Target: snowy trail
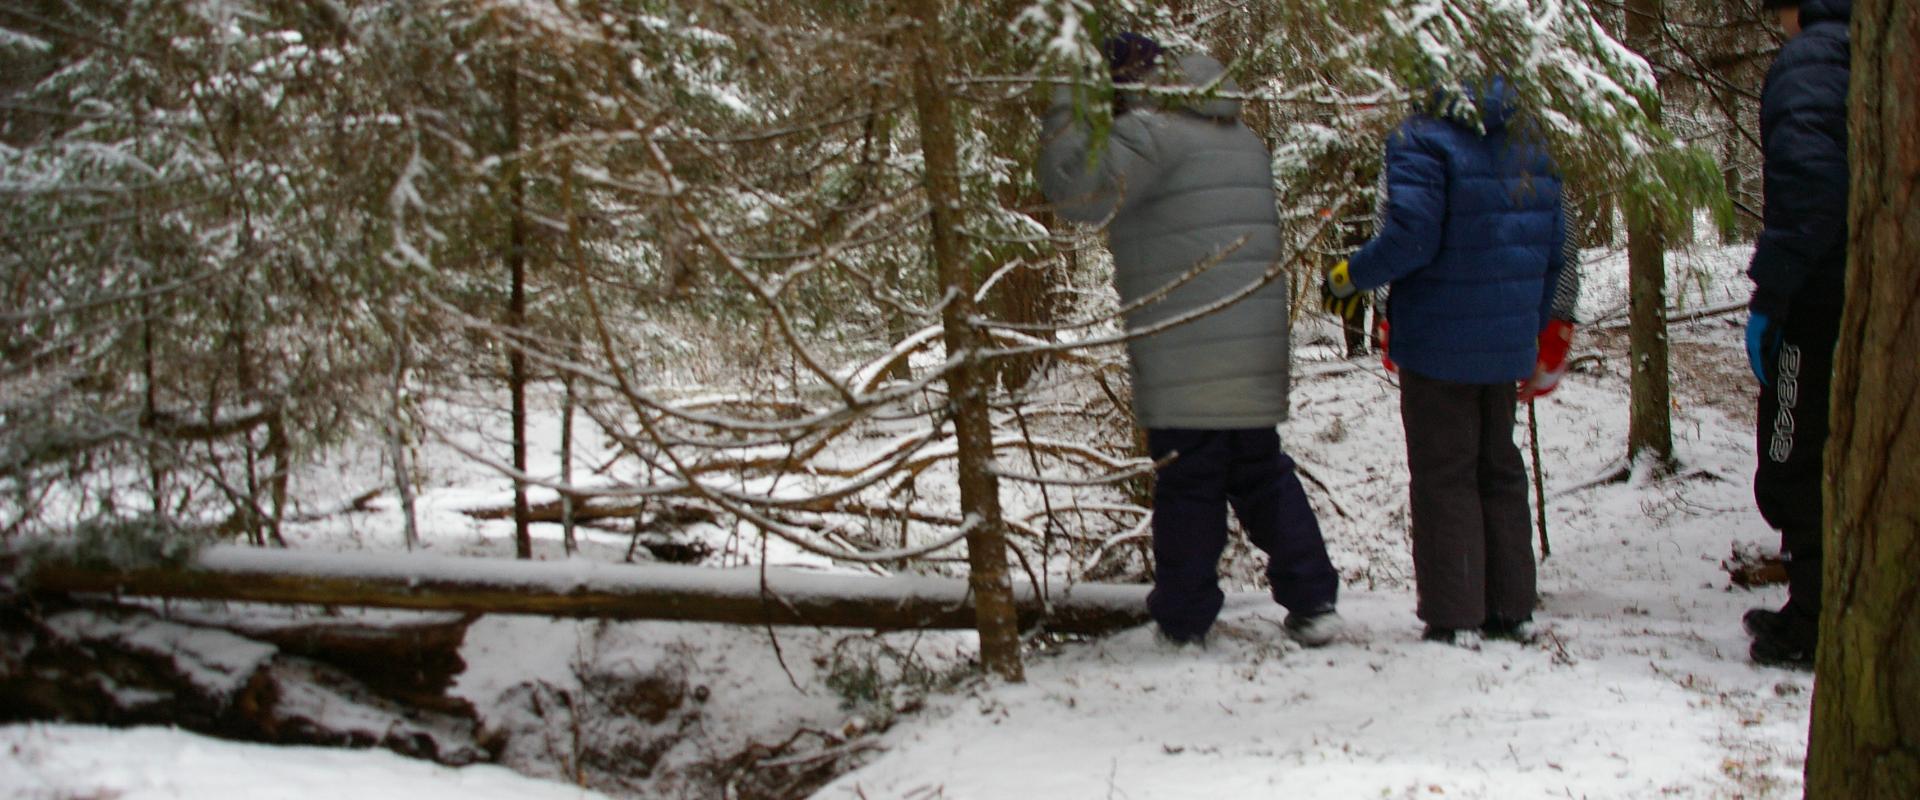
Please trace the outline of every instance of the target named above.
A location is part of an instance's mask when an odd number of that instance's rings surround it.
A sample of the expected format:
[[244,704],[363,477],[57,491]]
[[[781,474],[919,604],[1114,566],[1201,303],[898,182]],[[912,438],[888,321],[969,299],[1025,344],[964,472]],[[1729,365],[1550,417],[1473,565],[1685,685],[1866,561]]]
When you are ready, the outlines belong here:
[[[1800,792],[1812,682],[1809,674],[1750,666],[1738,617],[1747,608],[1782,603],[1785,590],[1733,591],[1718,564],[1738,541],[1773,550],[1779,542],[1752,507],[1752,421],[1732,417],[1751,404],[1737,328],[1722,319],[1674,328],[1675,348],[1691,348],[1693,363],[1676,365],[1674,439],[1684,478],[1589,485],[1620,466],[1627,425],[1624,333],[1576,342],[1576,354],[1595,351],[1602,359],[1538,405],[1553,554],[1540,568],[1542,642],[1532,646],[1486,641],[1476,650],[1420,642],[1406,538],[1406,474],[1397,390],[1375,366],[1297,384],[1285,444],[1338,498],[1338,507],[1312,490],[1335,562],[1345,577],[1341,610],[1351,629],[1341,642],[1320,650],[1300,650],[1279,632],[1282,610],[1255,591],[1232,595],[1209,649],[1169,651],[1142,628],[1031,663],[1025,686],[994,685],[941,704],[890,732],[887,753],[819,791],[819,798],[1234,798],[1477,797],[1492,798],[1797,797]],[[1716,276],[1710,303],[1735,282],[1746,251],[1734,248],[1674,259],[1675,270]],[[1625,269],[1608,263],[1589,271],[1588,313],[1623,302]],[[1525,415],[1515,436],[1525,445]]]
[[[1705,797],[1797,794],[1810,695],[1810,675],[1749,666],[1737,617],[1748,606],[1780,603],[1780,590],[1729,593],[1718,565],[1736,531],[1757,543],[1766,538],[1743,481],[1695,480],[1595,487],[1549,501],[1556,550],[1541,568],[1543,641],[1532,646],[1486,641],[1476,650],[1421,642],[1410,587],[1346,590],[1340,606],[1351,628],[1342,641],[1321,650],[1301,650],[1280,635],[1281,611],[1256,592],[1234,595],[1208,650],[1169,650],[1140,629],[1033,663],[1025,686],[995,686],[952,701],[893,732],[889,753],[822,790],[817,797],[1069,798],[1292,797]],[[1704,417],[1701,428],[1715,434],[1682,457],[1711,472],[1741,476],[1738,428]],[[1579,432],[1563,426],[1550,444],[1566,452]],[[1330,524],[1332,547],[1353,542]]]

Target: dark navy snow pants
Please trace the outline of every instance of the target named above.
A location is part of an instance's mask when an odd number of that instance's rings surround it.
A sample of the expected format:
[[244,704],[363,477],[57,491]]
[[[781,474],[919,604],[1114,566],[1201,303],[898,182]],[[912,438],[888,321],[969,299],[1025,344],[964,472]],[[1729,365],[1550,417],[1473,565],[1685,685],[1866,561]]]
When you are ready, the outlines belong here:
[[1791,623],[1804,631],[1817,630],[1821,594],[1824,450],[1828,436],[1831,376],[1840,311],[1811,308],[1797,309],[1784,323],[1782,340],[1760,397],[1757,423],[1758,465],[1755,480],[1755,496],[1764,519],[1782,533],[1789,583],[1789,599],[1785,609]]
[[1317,520],[1308,503],[1291,458],[1281,451],[1279,437],[1273,428],[1224,430],[1149,429],[1148,446],[1155,461],[1177,454],[1173,461],[1157,469],[1152,520],[1155,586],[1148,598],[1149,612],[1167,635],[1178,640],[1198,639],[1208,631],[1223,605],[1224,595],[1218,586],[1217,565],[1228,541],[1227,512],[1230,505],[1252,544],[1269,554],[1267,573],[1274,599],[1292,612],[1313,613],[1334,607],[1339,579],[1328,557]]

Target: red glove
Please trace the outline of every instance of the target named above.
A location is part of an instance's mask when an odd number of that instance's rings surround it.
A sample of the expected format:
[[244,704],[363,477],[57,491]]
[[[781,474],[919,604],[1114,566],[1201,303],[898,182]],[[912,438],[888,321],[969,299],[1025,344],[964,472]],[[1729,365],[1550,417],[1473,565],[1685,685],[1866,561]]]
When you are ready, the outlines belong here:
[[1390,356],[1389,345],[1389,321],[1383,316],[1377,316],[1377,339],[1385,369],[1390,373],[1397,373],[1397,366]]
[[1569,321],[1555,319],[1550,321],[1539,337],[1536,366],[1532,377],[1519,383],[1518,402],[1526,402],[1550,394],[1557,386],[1567,369],[1566,362],[1575,326]]

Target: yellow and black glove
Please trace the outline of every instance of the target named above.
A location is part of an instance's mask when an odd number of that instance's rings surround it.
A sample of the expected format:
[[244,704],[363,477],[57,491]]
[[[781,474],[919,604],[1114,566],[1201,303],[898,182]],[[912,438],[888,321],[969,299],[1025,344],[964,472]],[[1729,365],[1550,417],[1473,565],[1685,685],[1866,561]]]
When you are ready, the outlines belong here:
[[1348,261],[1343,259],[1325,273],[1322,288],[1322,310],[1339,316],[1345,321],[1351,323],[1358,321],[1366,305],[1368,295],[1359,291],[1350,278]]

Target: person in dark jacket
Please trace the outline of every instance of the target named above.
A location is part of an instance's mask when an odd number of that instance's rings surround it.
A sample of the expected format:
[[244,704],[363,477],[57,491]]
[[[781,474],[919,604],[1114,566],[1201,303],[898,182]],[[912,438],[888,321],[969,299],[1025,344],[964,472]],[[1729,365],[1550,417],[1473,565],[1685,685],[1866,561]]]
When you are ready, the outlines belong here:
[[1747,330],[1749,364],[1760,384],[1755,495],[1764,519],[1782,534],[1790,594],[1781,610],[1751,609],[1742,621],[1753,638],[1749,656],[1758,663],[1810,667],[1819,619],[1823,520],[1823,453],[1827,437],[1831,372],[1844,294],[1849,186],[1847,107],[1849,85],[1851,0],[1767,0],[1790,38],[1778,54],[1766,77],[1760,109],[1765,202],[1764,221],[1748,273],[1755,285]]
[[[1293,638],[1309,646],[1325,644],[1337,634],[1337,576],[1292,461],[1282,450],[1275,426],[1287,417],[1289,353],[1288,298],[1284,282],[1274,282],[1281,245],[1269,154],[1260,139],[1239,121],[1239,101],[1218,95],[1238,91],[1218,60],[1194,54],[1166,64],[1155,42],[1129,33],[1107,43],[1114,79],[1123,86],[1110,131],[1102,141],[1076,115],[1071,88],[1058,88],[1045,120],[1037,178],[1057,213],[1072,221],[1105,224],[1127,330],[1135,415],[1157,462],[1152,521],[1155,585],[1147,604],[1164,638],[1181,643],[1202,641],[1224,604],[1216,569],[1227,542],[1227,510],[1232,508],[1251,542],[1269,555],[1267,574],[1273,598],[1290,611],[1283,626]],[[1149,93],[1141,83],[1190,91]]]
[[1452,643],[1465,630],[1501,638],[1529,639],[1537,597],[1525,468],[1513,439],[1516,401],[1549,392],[1560,374],[1551,360],[1563,360],[1571,330],[1571,304],[1560,279],[1570,273],[1561,185],[1552,160],[1532,136],[1509,126],[1517,96],[1509,84],[1498,78],[1487,81],[1470,97],[1436,97],[1429,111],[1411,116],[1389,137],[1385,158],[1385,200],[1377,236],[1327,274],[1328,308],[1346,313],[1371,289],[1391,284],[1385,315],[1391,331],[1387,353],[1398,368],[1410,474],[1411,528],[1419,617],[1426,625],[1425,639]]

